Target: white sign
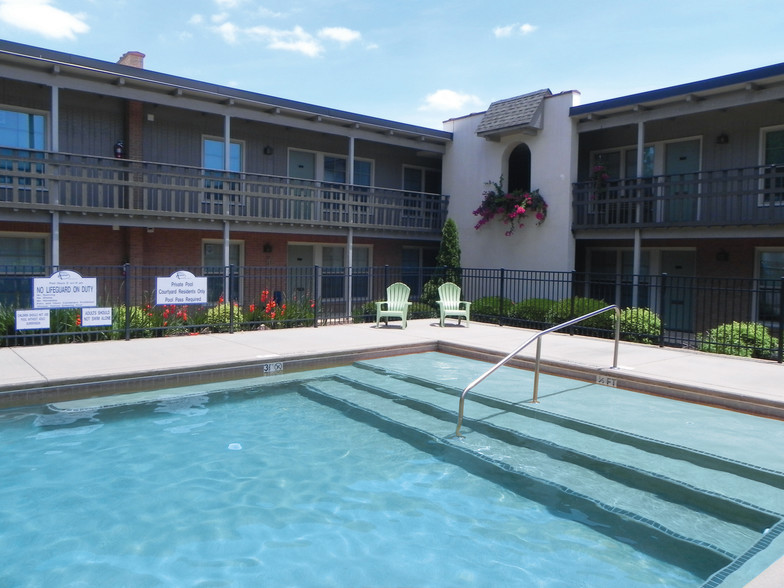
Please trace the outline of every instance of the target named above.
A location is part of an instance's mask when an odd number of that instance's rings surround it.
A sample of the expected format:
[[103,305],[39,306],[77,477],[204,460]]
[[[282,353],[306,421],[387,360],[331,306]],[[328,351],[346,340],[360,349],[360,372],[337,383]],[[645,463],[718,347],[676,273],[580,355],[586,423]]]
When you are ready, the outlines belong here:
[[33,278],[33,307],[37,309],[95,307],[97,303],[97,283],[96,278],[83,278],[78,273],[71,271],[58,271],[48,278]]
[[81,324],[83,326],[112,326],[112,307],[101,307],[99,308],[86,308],[82,309]]
[[161,305],[174,304],[178,305],[193,304],[203,304],[207,303],[207,277],[196,277],[191,273],[187,271],[178,271],[168,277],[158,277],[156,280],[156,304]]
[[16,330],[42,329],[50,329],[50,312],[47,308],[46,310],[16,310],[15,314],[16,318]]

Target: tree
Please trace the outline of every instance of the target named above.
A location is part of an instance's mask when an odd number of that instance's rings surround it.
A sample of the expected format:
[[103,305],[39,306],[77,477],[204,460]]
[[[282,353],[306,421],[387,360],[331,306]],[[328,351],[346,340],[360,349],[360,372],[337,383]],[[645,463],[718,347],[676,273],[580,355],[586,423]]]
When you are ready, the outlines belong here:
[[438,298],[438,287],[446,282],[452,282],[460,286],[462,282],[461,255],[457,225],[454,220],[450,218],[445,223],[442,229],[442,238],[436,258],[437,267],[430,279],[424,286],[421,301],[434,306]]

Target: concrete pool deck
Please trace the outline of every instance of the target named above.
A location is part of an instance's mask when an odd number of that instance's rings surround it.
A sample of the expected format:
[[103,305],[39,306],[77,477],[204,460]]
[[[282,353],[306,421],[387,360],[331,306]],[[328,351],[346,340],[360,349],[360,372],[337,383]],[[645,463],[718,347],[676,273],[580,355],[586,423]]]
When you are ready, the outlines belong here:
[[[489,358],[506,355],[534,335],[537,331],[479,323],[466,328],[453,323],[442,329],[434,319],[410,320],[405,331],[396,323],[378,328],[372,323],[189,336],[39,346],[0,348],[0,406],[36,404],[57,399],[57,390],[68,390],[66,397],[102,395],[132,391],[116,384],[125,382],[164,381],[166,386],[187,385],[208,372],[217,380],[262,375],[262,368],[279,362],[300,368],[317,367],[329,357],[338,356],[350,361],[354,355],[371,351],[377,355],[434,350]],[[588,378],[604,378],[609,385],[674,396],[784,419],[784,366],[775,362],[620,342],[617,369],[611,369],[613,362],[613,341],[552,332],[542,339],[542,365],[545,372]],[[780,586],[784,573],[784,557],[748,585],[757,588]],[[530,364],[537,351],[534,343],[520,353],[521,362]],[[181,380],[183,373],[193,376]]]
[[[436,349],[448,352],[459,349],[473,351],[475,355],[506,355],[534,335],[537,331],[473,322],[469,328],[453,324],[441,329],[435,319],[410,320],[405,331],[396,323],[377,328],[371,323],[188,336],[21,347],[0,348],[0,407],[9,395],[24,396],[27,391],[31,403],[38,403],[37,397],[42,391],[68,385],[178,373],[209,368],[256,367],[269,362],[284,362],[297,358],[352,354],[368,350],[383,353],[393,348],[396,352]],[[681,397],[784,419],[784,366],[775,362],[624,342],[619,343],[618,369],[613,370],[613,341],[558,333],[550,333],[542,339],[542,364],[545,371],[603,372],[613,385],[668,395],[683,391]],[[530,364],[536,356],[536,343],[521,351],[518,357]]]

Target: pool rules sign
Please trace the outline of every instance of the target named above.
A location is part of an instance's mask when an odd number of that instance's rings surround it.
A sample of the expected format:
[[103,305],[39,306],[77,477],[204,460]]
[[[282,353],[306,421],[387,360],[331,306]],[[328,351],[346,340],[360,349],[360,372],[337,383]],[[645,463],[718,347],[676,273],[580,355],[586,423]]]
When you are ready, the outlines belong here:
[[33,308],[38,309],[97,307],[97,278],[84,278],[74,271],[59,271],[46,278],[33,278]]

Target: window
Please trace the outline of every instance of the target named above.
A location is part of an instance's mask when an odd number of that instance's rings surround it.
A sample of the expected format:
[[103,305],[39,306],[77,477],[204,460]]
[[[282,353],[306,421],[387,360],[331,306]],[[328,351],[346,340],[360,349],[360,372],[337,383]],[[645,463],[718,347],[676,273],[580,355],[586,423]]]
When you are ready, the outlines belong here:
[[609,303],[617,303],[623,306],[649,306],[650,286],[646,277],[650,274],[650,251],[641,251],[639,281],[636,288],[637,302],[633,304],[635,293],[633,265],[633,251],[626,249],[611,250],[607,249],[594,249],[589,252],[589,267],[588,282],[590,289],[588,295],[593,298],[602,299]]
[[46,263],[47,236],[21,236],[0,235],[0,304],[27,307],[32,306],[31,276],[44,274]]
[[29,172],[44,173],[44,165],[29,160],[41,156],[41,154],[32,154],[29,150],[45,150],[45,135],[46,121],[43,114],[13,111],[0,109],[0,154],[14,157],[14,159],[0,159],[0,200],[9,201],[32,202],[32,187],[36,187],[37,202],[44,202],[44,180],[30,177]]
[[411,296],[417,298],[422,294],[424,285],[432,276],[436,263],[437,250],[418,247],[404,247],[402,251],[402,281],[411,287]]
[[784,128],[763,129],[762,150],[763,165],[765,165],[763,185],[764,190],[762,204],[784,203]]
[[[229,156],[228,167],[225,163],[225,140],[217,138],[204,137],[203,142],[203,167],[210,171],[205,174],[210,178],[205,180],[205,189],[237,191],[240,185],[236,182],[228,182],[218,178],[226,178],[232,176],[232,172],[241,172],[243,163],[243,146],[241,142],[231,141],[229,147]],[[202,204],[202,212],[209,214],[223,214],[224,192],[216,193],[206,192]],[[234,214],[242,211],[241,195],[233,193],[228,195],[229,213]]]
[[758,266],[759,288],[757,320],[762,321],[778,321],[781,308],[781,280],[784,275],[784,250],[763,250],[758,252]]
[[[322,275],[319,295],[324,299],[338,300],[346,298],[346,249],[345,245],[293,244],[289,243],[288,248],[288,265],[290,269],[288,284],[289,295],[294,295],[300,298],[313,295],[313,266],[322,266]],[[366,299],[369,295],[369,270],[371,262],[371,248],[367,246],[354,246],[352,254],[352,299]]]
[[[225,276],[226,268],[224,264],[224,250],[222,241],[217,241],[204,240],[203,245],[203,260],[204,274],[207,278],[208,301],[215,303],[223,296],[224,301],[229,301],[229,285],[228,280]],[[243,257],[243,242],[229,242],[229,264],[238,267],[242,265]],[[238,275],[234,275],[230,284],[232,297],[241,302],[240,280]]]
[[205,137],[203,143],[203,167],[213,170],[224,170],[236,172],[242,171],[242,143],[235,141],[230,141],[228,168],[224,163],[224,158],[225,140]]
[[408,166],[403,167],[403,190],[412,192],[436,194],[440,194],[441,190],[441,171],[432,169]]

